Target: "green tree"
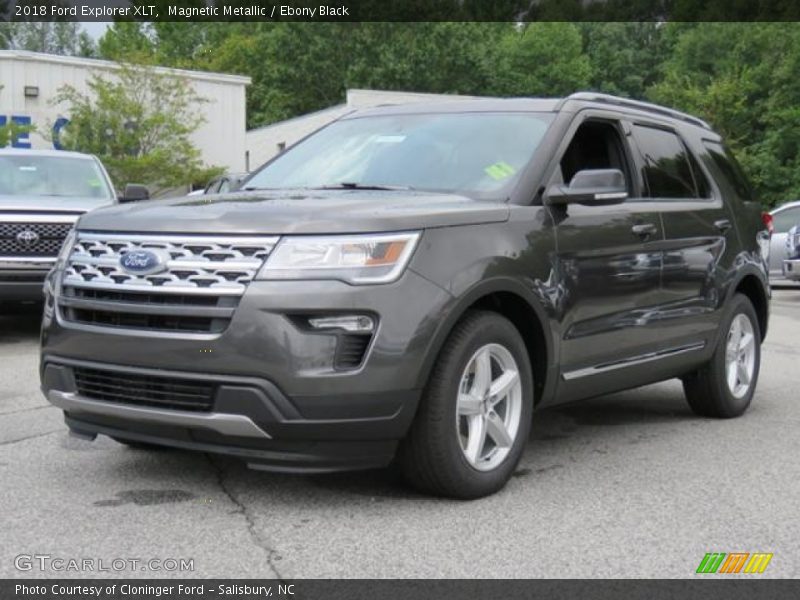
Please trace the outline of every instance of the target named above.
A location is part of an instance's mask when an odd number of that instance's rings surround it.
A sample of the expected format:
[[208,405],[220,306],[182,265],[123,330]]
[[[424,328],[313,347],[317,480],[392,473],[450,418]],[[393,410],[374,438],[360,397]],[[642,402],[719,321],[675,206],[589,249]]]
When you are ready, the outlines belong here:
[[574,24],[559,22],[546,22],[511,28],[503,38],[492,92],[503,95],[546,96],[562,96],[587,87],[591,77],[591,68],[588,58],[583,52],[582,39],[578,29]]
[[119,21],[112,24],[98,41],[97,48],[98,55],[103,59],[137,62],[149,62],[154,61],[156,46],[150,24],[130,21]]
[[0,0],[0,50],[8,48],[10,44],[11,30],[8,22],[10,19],[10,14],[12,7],[10,0]]
[[644,98],[647,88],[657,83],[661,75],[661,66],[668,54],[671,40],[663,35],[665,28],[663,24],[650,22],[629,22],[625,23],[600,22],[598,23],[582,23],[578,25],[583,37],[583,48],[590,64],[591,75],[589,85],[594,90],[639,99]]
[[444,93],[483,94],[496,78],[498,43],[510,25],[489,23],[446,23],[269,23],[254,27],[240,28],[214,43],[203,62],[203,68],[248,75],[254,80],[248,92],[248,125],[255,126],[317,110],[342,102],[347,88],[370,88]]
[[495,76],[498,58],[498,46],[504,34],[509,28],[508,24],[457,22],[429,23],[372,23],[358,29],[355,45],[347,61],[345,86],[441,93],[468,94],[483,94],[490,87]]
[[14,49],[54,54],[92,57],[95,53],[95,47],[94,42],[88,34],[82,30],[79,23],[72,21],[58,21],[54,22],[15,22],[6,24],[10,29],[8,46]]
[[800,85],[796,75],[800,66],[800,30],[794,23],[702,23],[679,31],[672,54],[664,64],[664,77],[647,91],[651,99],[704,117],[724,136],[750,177],[766,207],[800,196],[800,111]]
[[[94,42],[77,21],[66,18],[60,18],[54,21],[15,21],[12,13],[6,23],[0,22],[0,47],[7,47],[13,49],[62,55],[93,56],[95,52]],[[16,5],[28,5],[39,8],[42,4],[34,0],[19,0]],[[63,0],[58,0],[52,5],[70,6],[70,3]],[[0,3],[0,16],[5,9]]]
[[11,144],[18,136],[32,132],[34,128],[28,125],[20,125],[12,121],[9,121],[0,126],[0,148],[4,148]]
[[71,122],[62,130],[60,141],[65,148],[95,154],[103,161],[117,187],[133,181],[147,183],[156,194],[161,189],[207,180],[219,173],[221,169],[202,167],[200,153],[192,144],[190,136],[204,120],[199,116],[198,105],[206,101],[196,94],[187,80],[161,73],[145,66],[125,64],[111,77],[94,75],[88,83],[89,92],[85,94],[70,86],[62,87],[53,102],[64,105]]
[[[35,127],[28,125],[21,125],[10,120],[1,125],[0,126],[0,148],[5,148],[10,144],[20,135],[33,132]],[[2,91],[4,86],[0,85],[0,94]]]

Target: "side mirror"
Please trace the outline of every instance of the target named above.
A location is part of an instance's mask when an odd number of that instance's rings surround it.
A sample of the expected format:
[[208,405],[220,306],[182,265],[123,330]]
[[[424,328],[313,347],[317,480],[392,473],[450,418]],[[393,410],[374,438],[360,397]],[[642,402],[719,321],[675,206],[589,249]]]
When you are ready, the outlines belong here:
[[601,205],[621,203],[628,197],[625,175],[618,169],[586,169],[578,172],[574,175],[569,185],[557,184],[550,187],[545,194],[545,203],[553,205],[576,203],[591,205]]
[[145,185],[130,183],[126,185],[124,193],[118,198],[119,202],[123,203],[147,200],[150,198],[149,190]]

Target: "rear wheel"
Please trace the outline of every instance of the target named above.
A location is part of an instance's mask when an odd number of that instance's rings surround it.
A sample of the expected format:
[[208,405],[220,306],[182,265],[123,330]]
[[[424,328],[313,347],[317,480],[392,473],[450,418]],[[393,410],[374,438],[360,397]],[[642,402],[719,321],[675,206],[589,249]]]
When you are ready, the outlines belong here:
[[408,436],[401,447],[400,462],[406,478],[415,486],[425,491],[445,496],[467,499],[481,497],[495,492],[505,485],[520,459],[530,431],[533,391],[531,367],[524,341],[512,323],[498,314],[489,312],[470,312],[454,329],[441,352],[426,388],[420,408]]
[[683,379],[684,390],[690,407],[697,415],[719,418],[729,418],[741,415],[748,407],[754,394],[760,367],[760,349],[761,337],[759,323],[753,306],[749,299],[742,294],[735,294],[727,318],[723,324],[725,335],[721,336],[714,354],[707,364]]

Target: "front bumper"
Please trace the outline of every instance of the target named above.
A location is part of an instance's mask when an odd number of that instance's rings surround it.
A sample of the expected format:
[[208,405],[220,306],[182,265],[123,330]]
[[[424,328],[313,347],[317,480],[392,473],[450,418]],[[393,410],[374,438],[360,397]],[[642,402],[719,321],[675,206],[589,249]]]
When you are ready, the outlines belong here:
[[[410,271],[394,284],[356,288],[339,282],[253,282],[245,293],[226,331],[215,335],[158,334],[121,329],[114,331],[65,321],[57,302],[47,299],[42,334],[42,389],[50,402],[64,410],[69,429],[82,436],[101,434],[138,441],[239,456],[251,466],[263,469],[310,472],[386,466],[412,422],[421,393],[422,379],[434,330],[453,298],[448,292]],[[73,372],[80,368],[98,369],[139,377],[194,379],[212,383],[216,391],[210,412],[184,411],[103,401],[80,393]],[[325,314],[344,311],[376,315],[378,324],[363,363],[357,369],[335,369],[336,339],[331,333],[311,332],[297,326],[293,314]]]
[[43,300],[42,287],[48,273],[55,262],[55,258],[7,258],[0,258],[0,300],[22,301],[27,300]]
[[786,279],[788,279],[796,281],[800,281],[800,257],[795,259],[784,260],[782,269],[783,275]]

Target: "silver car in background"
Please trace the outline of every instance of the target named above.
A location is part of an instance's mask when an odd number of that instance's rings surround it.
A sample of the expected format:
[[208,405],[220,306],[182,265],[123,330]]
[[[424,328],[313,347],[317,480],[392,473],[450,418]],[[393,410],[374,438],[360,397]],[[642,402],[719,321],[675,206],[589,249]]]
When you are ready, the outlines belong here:
[[783,262],[782,269],[782,273],[785,279],[795,282],[800,281],[800,225],[794,225],[788,232],[786,236],[786,247],[785,249],[787,257]]
[[800,223],[800,200],[786,203],[770,211],[773,218],[773,231],[770,242],[769,265],[769,275],[770,281],[781,281],[786,279],[784,275],[783,264],[788,257],[787,252],[787,236],[790,229]]

